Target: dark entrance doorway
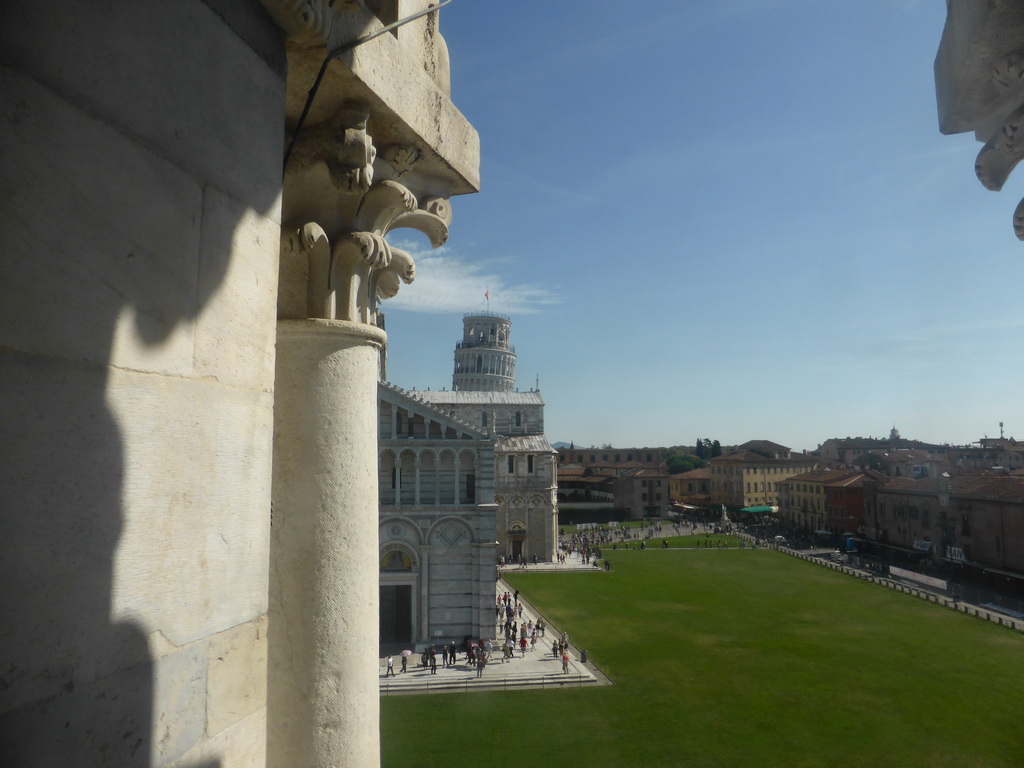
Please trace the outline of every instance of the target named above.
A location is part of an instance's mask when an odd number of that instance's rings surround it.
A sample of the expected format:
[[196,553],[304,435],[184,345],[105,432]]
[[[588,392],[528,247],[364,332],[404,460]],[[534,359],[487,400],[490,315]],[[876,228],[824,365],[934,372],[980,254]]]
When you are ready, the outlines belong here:
[[412,638],[412,585],[388,585],[380,587],[380,644],[411,644]]
[[523,553],[523,546],[524,540],[521,538],[514,538],[511,543],[512,545],[512,559],[517,560]]

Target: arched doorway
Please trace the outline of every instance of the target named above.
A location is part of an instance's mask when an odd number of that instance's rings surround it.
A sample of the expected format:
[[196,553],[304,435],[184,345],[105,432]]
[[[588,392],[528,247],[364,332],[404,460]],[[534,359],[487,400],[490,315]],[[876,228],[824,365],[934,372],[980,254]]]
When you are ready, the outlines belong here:
[[525,524],[521,521],[514,521],[509,526],[507,533],[510,546],[510,557],[514,561],[524,554],[524,546],[527,532]]
[[379,620],[379,641],[382,646],[401,644],[411,645],[414,640],[414,593],[415,579],[413,558],[402,548],[385,548],[380,560],[381,582],[379,588],[380,607]]

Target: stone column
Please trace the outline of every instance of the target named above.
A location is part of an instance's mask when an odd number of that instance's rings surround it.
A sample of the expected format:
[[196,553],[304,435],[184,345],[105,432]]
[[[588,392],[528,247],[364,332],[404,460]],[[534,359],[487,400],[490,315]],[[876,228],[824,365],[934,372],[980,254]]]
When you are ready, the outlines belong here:
[[418,453],[415,458],[415,495],[414,502],[415,506],[420,506],[421,503],[420,494],[421,464],[421,459]]
[[279,321],[276,375],[273,510],[271,546],[268,741],[268,766],[374,766],[379,764],[378,699],[365,693],[376,689],[379,611],[376,416],[378,362],[386,337],[381,330],[365,324],[323,319]]
[[422,641],[427,641],[431,640],[429,633],[430,617],[429,589],[430,577],[429,569],[430,549],[430,543],[420,546],[420,552],[422,560],[421,570],[420,593],[420,618],[421,622],[420,631],[420,637]]
[[[261,0],[287,39],[288,70],[285,118],[289,139],[284,160],[278,300],[279,337],[276,394],[268,688],[268,768],[374,768],[379,765],[377,469],[377,386],[384,335],[378,305],[416,277],[412,255],[390,245],[385,236],[397,229],[416,229],[436,248],[446,242],[451,214],[448,197],[478,190],[479,143],[476,134],[450,101],[444,43],[437,31],[437,12],[386,35],[372,4],[351,0]],[[402,13],[429,10],[428,0],[402,0]],[[317,70],[324,74],[317,88],[309,89]],[[396,488],[396,508],[401,502],[401,487]]]

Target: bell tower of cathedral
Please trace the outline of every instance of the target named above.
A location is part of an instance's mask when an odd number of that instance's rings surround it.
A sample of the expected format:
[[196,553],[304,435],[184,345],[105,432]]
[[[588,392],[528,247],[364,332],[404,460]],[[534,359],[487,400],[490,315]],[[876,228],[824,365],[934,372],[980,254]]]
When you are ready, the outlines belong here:
[[509,344],[511,319],[503,315],[487,312],[465,314],[463,319],[464,333],[462,341],[456,344],[452,390],[460,391],[512,392],[514,385],[516,356],[514,347]]

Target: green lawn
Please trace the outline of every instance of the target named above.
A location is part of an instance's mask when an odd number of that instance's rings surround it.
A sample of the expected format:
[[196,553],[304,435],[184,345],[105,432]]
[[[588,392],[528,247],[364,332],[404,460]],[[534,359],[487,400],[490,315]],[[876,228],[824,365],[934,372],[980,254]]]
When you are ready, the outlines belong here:
[[999,768],[1024,765],[1024,733],[1017,716],[1024,684],[1024,638],[1015,632],[773,552],[729,550],[616,551],[611,573],[512,573],[508,580],[616,680],[618,685],[577,689],[382,698],[381,725],[384,768],[467,767],[526,760],[566,766],[833,766],[882,768],[904,766]]

